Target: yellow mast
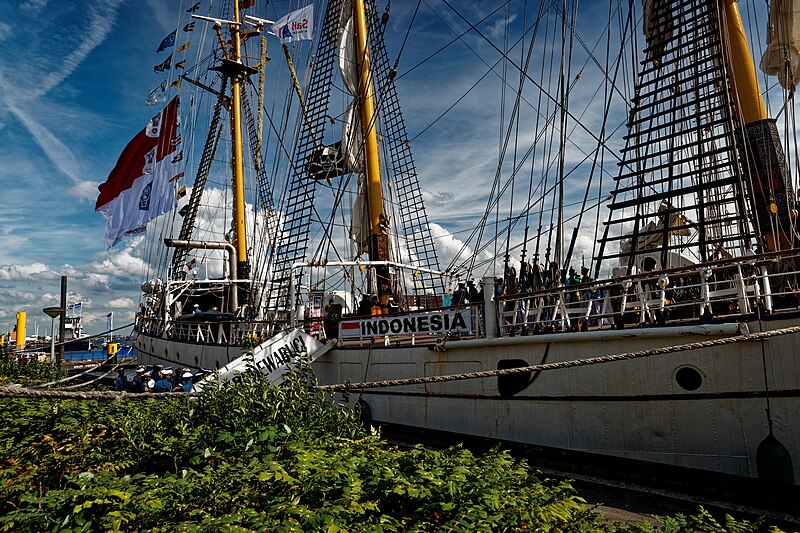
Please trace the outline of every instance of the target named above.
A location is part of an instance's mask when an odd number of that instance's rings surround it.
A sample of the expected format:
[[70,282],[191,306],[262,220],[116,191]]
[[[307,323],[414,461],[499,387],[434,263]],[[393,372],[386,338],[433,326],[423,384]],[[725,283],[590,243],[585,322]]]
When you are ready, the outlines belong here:
[[[247,271],[247,250],[245,216],[245,202],[241,124],[241,75],[237,73],[231,77],[231,83],[232,99],[231,104],[233,156],[233,179],[235,244],[240,277],[250,277]],[[230,26],[231,42],[231,61],[241,64],[241,47],[240,28],[239,24],[234,24]],[[233,1],[233,22],[239,23],[239,8],[238,1]]]
[[[374,88],[369,55],[367,25],[364,0],[353,0],[356,49],[356,62],[359,75],[359,97],[361,105],[361,124],[364,147],[370,230],[369,260],[378,261],[389,261],[388,236],[384,228],[386,219],[383,209],[383,204],[376,124],[374,97]],[[385,304],[391,295],[391,286],[388,267],[380,267],[376,269],[378,277],[378,295],[381,303]]]
[[745,124],[750,124],[768,118],[756,75],[756,71],[738,7],[738,0],[725,0],[726,25],[732,74],[731,78],[738,105]]
[[752,56],[736,0],[723,0],[725,15],[725,31],[731,82],[735,101],[743,122],[742,133],[747,149],[746,159],[754,192],[755,207],[763,235],[766,252],[793,248],[789,237],[791,229],[790,219],[793,215],[793,193],[785,158],[774,120],[769,119],[761,93]]

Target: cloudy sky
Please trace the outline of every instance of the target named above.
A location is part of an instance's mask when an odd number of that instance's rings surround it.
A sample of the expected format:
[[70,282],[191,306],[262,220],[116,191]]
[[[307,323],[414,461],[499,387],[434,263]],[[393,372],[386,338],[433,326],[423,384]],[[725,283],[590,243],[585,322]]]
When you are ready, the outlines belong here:
[[[104,220],[94,210],[98,184],[104,181],[124,146],[147,122],[156,109],[145,105],[146,94],[164,79],[152,71],[166,56],[155,52],[160,40],[185,19],[190,0],[0,0],[0,173],[0,332],[9,331],[19,310],[28,312],[29,333],[49,333],[49,320],[40,309],[58,304],[61,275],[69,277],[69,303],[84,302],[84,325],[89,333],[104,331],[106,313],[114,311],[117,326],[131,322],[139,296],[139,286],[147,267],[141,238],[128,239],[108,251],[103,248]],[[510,110],[513,98],[508,90],[503,101],[499,49],[509,48],[525,22],[524,2],[422,0],[410,36],[399,58],[397,85],[423,189],[444,264],[453,256],[485,210],[487,192],[497,171],[505,127],[498,116],[502,109]],[[393,2],[387,34],[390,58],[396,59],[418,2]],[[588,30],[581,62],[603,29],[594,19],[607,17],[607,2],[584,2],[576,24]],[[258,0],[254,12],[276,19],[301,4],[295,0]],[[580,160],[594,143],[586,131],[576,128],[571,129],[568,162]],[[580,103],[591,101],[595,90],[588,65],[582,84],[577,84],[573,97]],[[586,106],[583,122],[597,126],[602,116]],[[529,102],[523,118],[533,124],[537,116]],[[518,65],[525,61],[521,46],[510,55]],[[271,41],[270,56],[281,58],[279,43]],[[520,81],[513,68],[505,74],[513,85]],[[469,24],[475,24],[480,32],[470,31]],[[589,239],[580,246],[591,249]],[[523,129],[519,136],[533,136]],[[536,14],[531,6],[527,18]]]

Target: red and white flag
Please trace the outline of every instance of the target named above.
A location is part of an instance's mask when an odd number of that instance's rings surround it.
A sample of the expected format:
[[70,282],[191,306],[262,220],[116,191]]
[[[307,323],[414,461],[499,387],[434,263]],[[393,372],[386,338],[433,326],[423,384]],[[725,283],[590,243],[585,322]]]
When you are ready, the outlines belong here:
[[172,154],[179,148],[173,140],[177,139],[179,101],[177,95],[159,114],[152,118],[146,127],[130,141],[123,151],[105,183],[99,186],[100,193],[95,210],[100,212],[106,220],[105,241],[106,249],[114,246],[125,236],[154,218],[175,208],[177,204],[175,183],[170,180],[178,173],[179,163]]

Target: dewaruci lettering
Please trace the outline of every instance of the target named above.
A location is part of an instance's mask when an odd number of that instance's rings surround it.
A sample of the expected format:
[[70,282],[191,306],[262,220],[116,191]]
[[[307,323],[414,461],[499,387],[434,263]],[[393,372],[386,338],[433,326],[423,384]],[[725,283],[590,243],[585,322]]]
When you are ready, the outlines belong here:
[[258,368],[267,373],[271,373],[279,368],[299,359],[301,357],[308,354],[308,349],[301,338],[296,338],[287,344],[279,348],[272,353],[259,360],[255,363]]

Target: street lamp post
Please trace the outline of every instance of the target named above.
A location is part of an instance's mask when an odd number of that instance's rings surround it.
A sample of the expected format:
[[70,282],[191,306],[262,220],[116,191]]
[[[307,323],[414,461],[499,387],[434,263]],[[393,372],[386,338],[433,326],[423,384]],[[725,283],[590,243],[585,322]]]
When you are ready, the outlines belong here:
[[42,309],[44,313],[51,317],[51,340],[50,361],[52,364],[55,359],[55,346],[54,325],[55,319],[61,315],[65,314],[65,309],[60,307],[50,307]]

